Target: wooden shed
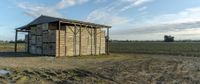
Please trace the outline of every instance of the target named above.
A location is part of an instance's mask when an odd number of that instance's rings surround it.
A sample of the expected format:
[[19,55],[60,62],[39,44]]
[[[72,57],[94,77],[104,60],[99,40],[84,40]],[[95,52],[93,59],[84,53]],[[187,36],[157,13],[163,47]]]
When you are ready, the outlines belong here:
[[17,52],[17,42],[18,32],[28,32],[28,33],[25,37],[26,44],[26,48],[27,52],[31,54],[42,55],[57,56],[55,57],[66,56],[73,56],[88,55],[92,55],[109,54],[109,30],[112,26],[109,26],[98,24],[93,23],[67,19],[54,17],[46,16],[42,15],[30,23],[26,25],[16,29],[15,44],[15,52]]

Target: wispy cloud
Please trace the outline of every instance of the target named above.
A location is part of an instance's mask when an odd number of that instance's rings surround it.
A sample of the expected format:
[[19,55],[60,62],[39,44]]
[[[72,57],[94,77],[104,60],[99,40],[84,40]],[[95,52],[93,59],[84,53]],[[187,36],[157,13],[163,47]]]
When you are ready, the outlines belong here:
[[131,28],[127,29],[123,29],[115,31],[112,31],[111,34],[112,38],[114,39],[127,40],[125,39],[138,40],[159,40],[163,39],[163,36],[166,35],[173,35],[177,38],[175,39],[200,39],[195,37],[199,36],[198,37],[200,36],[200,21],[198,22],[184,23],[168,24],[162,24],[158,25],[150,26],[147,25],[147,26]]
[[135,5],[136,6],[142,5],[148,2],[152,2],[154,0],[130,0],[132,1],[136,1],[132,3]]
[[97,22],[98,23],[110,25],[121,25],[125,23],[128,23],[129,22],[129,18],[124,17],[120,16],[119,16],[115,14],[111,15],[113,14],[110,14],[110,12],[106,11],[103,9],[98,9],[100,10],[96,10],[90,13],[87,18],[88,21]]
[[61,13],[59,12],[58,11],[65,8],[73,6],[80,4],[86,3],[86,2],[90,0],[61,0],[61,1],[52,6],[47,6],[43,4],[34,4],[26,2],[20,2],[18,3],[18,7],[19,7],[24,10],[24,14],[34,18],[39,16],[42,15],[46,15],[59,17],[63,17]]
[[[118,30],[114,31],[111,33],[113,37],[120,37],[118,38],[114,38],[116,39],[120,39],[127,38],[125,39],[131,38],[136,39],[145,38],[142,40],[147,39],[153,39],[152,37],[154,37],[158,39],[162,39],[163,35],[168,34],[177,36],[180,39],[186,39],[191,37],[189,36],[200,36],[200,7],[195,7],[193,8],[188,8],[182,11],[176,13],[170,14],[165,14],[151,18],[145,18],[147,19],[143,22],[141,22],[137,25],[133,24],[132,26],[126,28],[126,30]],[[199,38],[194,38],[192,37],[192,39],[197,39]],[[119,36],[122,35],[121,37]],[[124,35],[125,37],[122,36]],[[149,37],[150,35],[151,37]],[[185,37],[186,35],[187,37]],[[139,37],[141,38],[138,38]]]
[[182,23],[193,22],[200,21],[200,7],[195,7],[193,8],[188,8],[184,10],[177,13],[170,14],[166,14],[158,16],[156,16],[152,19],[151,20],[147,20],[146,22],[154,24],[164,24],[173,23],[171,24],[176,23]]
[[[143,5],[148,2],[153,1],[151,0],[118,0],[111,2],[111,3],[104,7],[96,9],[97,10],[91,11],[91,13],[85,18],[89,21],[101,23],[113,25],[118,25],[122,24],[127,23],[131,20],[133,19],[131,17],[131,19],[124,16],[120,15],[120,13],[127,10],[128,9],[132,8],[132,6],[127,8],[125,7],[132,5],[138,6]],[[35,18],[41,15],[46,15],[59,17],[63,17],[63,15],[58,11],[69,7],[73,7],[74,6],[83,4],[88,2],[92,0],[60,0],[60,1],[51,6],[49,6],[42,4],[34,4],[26,2],[19,2],[17,6],[24,10],[24,14],[29,16]],[[92,2],[105,2],[108,0],[95,0]],[[144,10],[148,7],[144,6],[143,7],[138,9],[139,10]],[[109,19],[109,20],[106,19],[110,18]],[[127,9],[124,9],[125,8]],[[124,11],[121,11],[122,10]]]
[[137,10],[139,11],[143,11],[147,9],[147,7],[145,6],[142,7]]
[[[126,17],[120,14],[123,12],[133,7],[139,6],[137,7],[141,6],[139,5],[144,5],[145,3],[153,1],[154,0],[116,0],[104,7],[97,9],[93,11],[88,15],[86,19],[89,21],[96,22],[100,23],[107,24],[115,26],[115,25],[119,25],[130,24],[128,23],[134,20],[134,18]],[[146,9],[148,7],[144,6],[141,8],[143,9],[139,8],[138,10],[142,10],[141,11]],[[132,6],[133,5],[135,6]]]
[[90,0],[61,0],[60,2],[56,4],[56,7],[60,9],[61,9],[72,6],[79,4],[82,4],[89,1]]
[[107,1],[109,0],[97,0],[94,2],[98,3],[102,3]]
[[120,1],[128,3],[126,6],[121,9],[121,11],[125,11],[131,8],[143,5],[149,2],[153,2],[153,0],[122,0]]
[[62,17],[62,16],[55,8],[49,7],[42,5],[33,5],[29,3],[19,3],[18,6],[24,10],[24,14],[26,15],[34,18],[39,16],[42,15],[46,15],[53,16]]
[[[188,8],[182,11],[172,14],[166,14],[158,16],[154,16],[156,17],[146,19],[143,23],[142,21],[139,25],[136,25],[138,26],[132,25],[132,28],[126,30],[129,31],[132,29],[137,32],[134,33],[144,34],[145,33],[155,33],[171,31],[178,31],[176,30],[180,31],[190,28],[200,28],[200,7],[195,7],[193,8]],[[186,31],[185,33],[187,33]]]
[[[200,21],[198,22],[184,23],[168,24],[163,24],[150,26],[148,25],[145,26],[132,28],[124,30],[118,31],[113,32],[112,35],[120,35],[118,34],[123,35],[132,35],[130,34],[134,35],[137,34],[135,35],[147,34],[151,34],[162,33],[175,32],[182,31],[186,30],[191,29],[191,28],[196,29],[200,28]],[[187,34],[187,32],[184,33]],[[175,34],[177,33],[173,33]]]

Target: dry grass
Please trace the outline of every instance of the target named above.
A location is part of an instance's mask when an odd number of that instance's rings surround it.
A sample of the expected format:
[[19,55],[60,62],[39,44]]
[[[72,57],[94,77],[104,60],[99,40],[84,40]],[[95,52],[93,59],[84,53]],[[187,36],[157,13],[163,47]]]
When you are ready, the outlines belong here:
[[[200,84],[200,58],[196,57],[170,56],[172,55],[164,55],[132,54],[112,54],[109,56],[103,55],[105,56],[92,56],[70,57],[66,57],[58,58],[42,56],[35,56],[23,53],[16,54],[8,50],[12,50],[13,46],[6,48],[6,45],[3,50],[1,48],[0,57],[0,69],[3,69],[11,71],[11,74],[4,75],[0,75],[0,84],[14,83],[23,84],[29,84],[33,83],[38,84],[58,84],[62,83],[67,84],[86,84],[90,83],[94,84]],[[18,47],[21,48],[23,47]]]
[[[0,52],[14,52],[14,43],[0,43]],[[22,52],[25,51],[25,44],[23,43],[18,43],[18,47],[16,48],[18,48],[18,52]]]
[[2,77],[2,81],[11,81],[15,83],[20,81],[28,83],[33,82],[41,83],[44,82],[49,84],[50,83],[100,83],[100,84],[104,83],[108,84],[112,83],[113,84],[129,83],[142,84],[140,83],[149,84],[161,83],[174,84],[179,83],[192,84],[200,84],[200,58],[188,57],[178,57],[162,55],[157,55],[135,54],[112,54],[109,56],[96,56],[74,57],[65,57],[61,58],[45,57],[0,57],[0,68],[5,69],[12,71],[12,74]]
[[[43,56],[37,57],[39,56],[35,57],[30,57],[30,55],[26,57],[13,57],[15,56],[5,57],[5,56],[0,58],[0,66],[3,67],[8,67],[21,68],[19,67],[26,68],[43,68],[50,69],[48,68],[53,69],[72,69],[80,67],[86,65],[90,65],[98,63],[105,61],[114,60],[122,59],[122,57],[118,56],[91,56],[75,57],[63,57],[59,58]],[[123,57],[123,59],[126,59],[126,57]]]

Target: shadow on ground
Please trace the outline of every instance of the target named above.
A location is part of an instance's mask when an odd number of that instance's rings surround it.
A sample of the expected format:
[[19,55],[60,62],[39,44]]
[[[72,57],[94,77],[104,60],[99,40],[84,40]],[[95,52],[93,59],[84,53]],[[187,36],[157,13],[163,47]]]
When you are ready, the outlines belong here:
[[[24,52],[16,52],[18,53],[12,52],[0,52],[0,57],[44,57],[44,55],[35,55]],[[51,57],[52,57],[52,56],[51,55]]]

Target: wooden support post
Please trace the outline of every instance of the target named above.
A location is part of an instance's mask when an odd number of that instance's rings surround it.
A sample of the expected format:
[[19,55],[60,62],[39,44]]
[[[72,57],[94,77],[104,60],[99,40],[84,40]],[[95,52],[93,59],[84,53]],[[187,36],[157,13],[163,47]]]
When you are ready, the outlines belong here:
[[41,40],[42,38],[41,46],[42,44],[41,49],[41,51],[42,55],[46,55],[44,53],[43,43],[44,45],[43,41],[44,43],[43,35],[44,37],[43,33],[44,31],[42,29],[42,33]]
[[16,28],[15,40],[15,53],[17,53],[17,42],[18,34],[18,30]]
[[109,52],[109,28],[107,28],[107,32],[106,43],[106,51],[107,55],[111,54]]
[[60,41],[61,41],[60,37],[60,33],[61,25],[60,21],[58,21],[58,30],[59,34],[58,41],[59,39],[58,46],[58,57],[60,57]]
[[92,35],[93,30],[91,25],[91,55],[93,55],[92,48],[93,50],[92,46],[93,44],[92,37],[93,33]]
[[101,34],[101,28],[100,31],[100,39],[99,50],[99,54],[101,54],[101,37],[102,39]]
[[66,45],[67,39],[67,27],[66,25],[65,32],[65,39],[64,37],[65,41],[65,56],[67,56],[67,49],[66,51],[67,47],[67,43]]
[[97,55],[96,50],[97,52],[97,40],[96,42],[97,38],[96,40],[97,35],[96,31],[97,33],[96,28],[94,28],[94,45],[95,51],[95,55]]
[[83,55],[82,54],[82,26],[80,26],[79,33],[79,56]]
[[74,44],[75,50],[74,48],[75,52],[75,57],[77,55],[76,51],[77,51],[76,47],[77,48],[76,44],[77,38],[77,26],[75,24],[75,26],[74,30],[75,28],[74,32],[75,36],[74,34],[74,40],[75,38],[74,42],[75,46]]
[[29,43],[30,39],[30,32],[28,32],[27,43],[27,53],[31,53],[29,51],[30,41]]

